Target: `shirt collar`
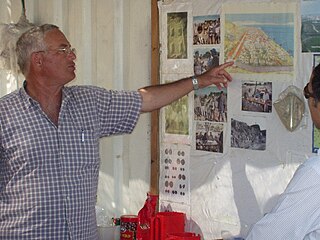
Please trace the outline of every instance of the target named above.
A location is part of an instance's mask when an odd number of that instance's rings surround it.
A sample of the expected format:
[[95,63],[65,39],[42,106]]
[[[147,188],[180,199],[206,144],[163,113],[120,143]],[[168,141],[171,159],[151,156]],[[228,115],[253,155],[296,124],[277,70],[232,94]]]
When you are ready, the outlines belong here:
[[[36,104],[40,104],[35,100],[27,93],[26,88],[26,83],[27,85],[26,79],[23,83],[23,85],[20,89],[19,91],[21,98],[25,100],[26,104],[29,106]],[[63,87],[62,92],[62,101],[67,101],[65,100],[69,99],[71,91],[70,90],[68,87]]]
[[29,106],[35,103],[36,101],[31,98],[26,91],[26,81],[24,80],[23,84],[19,91],[19,93],[22,99],[26,101],[23,102],[27,102],[25,103],[29,105],[27,106]]

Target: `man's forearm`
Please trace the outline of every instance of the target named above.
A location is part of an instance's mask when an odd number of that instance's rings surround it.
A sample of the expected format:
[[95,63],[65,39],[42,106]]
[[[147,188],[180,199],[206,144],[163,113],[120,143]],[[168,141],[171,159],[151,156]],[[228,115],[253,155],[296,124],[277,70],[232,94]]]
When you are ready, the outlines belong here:
[[149,112],[158,109],[171,103],[182,97],[187,94],[193,90],[193,86],[192,81],[190,76],[189,78],[185,78],[174,82],[160,85],[149,86],[144,88],[138,89],[143,99],[142,104],[142,112]]
[[[149,112],[160,108],[171,103],[176,100],[182,97],[192,91],[194,87],[192,77],[188,77],[171,83],[166,84],[151,86],[139,89],[139,91],[142,97],[142,108],[141,112]],[[220,65],[216,67],[210,69],[201,75],[197,76],[198,84],[199,88],[207,87],[208,86],[214,84],[219,88],[228,86],[228,82],[233,81],[229,73],[225,71],[226,68],[233,65],[233,62],[229,62]]]

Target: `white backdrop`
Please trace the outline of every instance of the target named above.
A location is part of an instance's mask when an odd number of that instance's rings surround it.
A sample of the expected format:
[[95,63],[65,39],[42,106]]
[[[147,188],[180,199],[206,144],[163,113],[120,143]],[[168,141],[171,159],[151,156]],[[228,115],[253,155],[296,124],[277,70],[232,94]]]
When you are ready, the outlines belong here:
[[[160,178],[160,198],[163,209],[170,209],[187,212],[190,223],[189,230],[201,233],[205,240],[220,238],[222,232],[229,232],[234,236],[245,237],[251,226],[274,206],[278,197],[283,191],[296,169],[307,157],[312,155],[312,123],[309,115],[309,111],[306,104],[306,113],[299,127],[293,132],[289,132],[281,122],[274,108],[271,113],[261,113],[249,114],[241,111],[241,78],[237,74],[228,88],[228,118],[225,131],[225,141],[223,154],[218,154],[195,150],[195,122],[193,118],[193,110],[189,110],[190,132],[188,136],[190,161],[189,165],[190,173],[189,179],[190,189],[183,197],[169,196],[164,183],[168,178],[168,172],[163,166],[167,157],[165,150],[170,148],[170,141],[172,145],[172,149],[179,148],[179,144],[186,143],[185,137],[165,135],[163,116],[161,137],[162,163]],[[246,1],[210,0],[197,1],[178,0],[174,1],[160,1],[160,40],[162,44],[161,69],[161,78],[164,83],[168,78],[173,79],[172,75],[193,76],[193,56],[189,53],[192,48],[192,32],[188,36],[188,48],[189,54],[187,59],[173,61],[167,59],[167,38],[166,19],[167,13],[188,11],[188,21],[192,20],[192,16],[201,16],[221,14],[223,4],[232,3],[235,9],[241,9],[243,3],[248,2],[258,3],[265,2],[292,2],[297,8],[298,14],[300,9],[300,1],[261,1],[257,0]],[[267,134],[266,151],[257,151],[230,147],[231,118],[240,115],[247,115],[253,122],[258,118],[264,119]],[[302,89],[309,79],[313,63],[313,55],[309,53],[301,54],[300,37],[300,15],[297,14],[297,36],[295,74],[289,80],[271,79],[272,85],[272,101],[277,100],[280,93],[292,84]],[[189,94],[189,107],[193,107],[193,94]],[[188,31],[192,30],[192,24],[188,23]]]

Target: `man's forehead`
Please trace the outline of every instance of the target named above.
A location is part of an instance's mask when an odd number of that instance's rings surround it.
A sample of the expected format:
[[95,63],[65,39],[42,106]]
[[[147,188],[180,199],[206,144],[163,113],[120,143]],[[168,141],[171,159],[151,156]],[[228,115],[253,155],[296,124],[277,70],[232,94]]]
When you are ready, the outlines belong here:
[[69,46],[70,44],[69,42],[63,33],[58,29],[54,29],[52,30],[47,32],[45,35],[44,39],[47,45],[50,46]]

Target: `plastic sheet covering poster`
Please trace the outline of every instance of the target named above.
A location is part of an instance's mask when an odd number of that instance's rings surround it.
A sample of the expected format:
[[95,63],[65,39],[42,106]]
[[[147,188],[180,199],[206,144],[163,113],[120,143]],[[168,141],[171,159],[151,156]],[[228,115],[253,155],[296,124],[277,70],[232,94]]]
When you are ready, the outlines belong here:
[[176,144],[163,144],[161,151],[160,178],[160,182],[159,184],[161,200],[166,200],[178,203],[190,204],[190,181],[189,166],[190,146],[186,145]]
[[188,97],[184,96],[171,104],[165,108],[165,132],[169,134],[188,135],[189,135],[189,128],[188,109]]
[[302,0],[301,3],[301,34],[302,52],[320,52],[320,33],[319,35],[320,29],[320,0]]
[[[186,96],[161,109],[160,113],[161,123],[161,141],[160,168],[161,172],[159,185],[160,193],[160,200],[183,204],[190,204],[190,180],[189,167],[191,126],[190,122],[193,108],[188,106],[192,105],[192,98]],[[160,38],[162,39],[160,60],[161,64],[161,83],[166,83],[194,75],[194,71],[192,67],[193,63],[192,40],[192,3],[181,4],[169,3],[168,5],[159,1],[158,5],[160,14]]]
[[221,16],[223,22],[222,35],[224,44],[223,53],[223,61],[234,61],[235,63],[229,72],[248,75],[256,79],[263,78],[273,79],[276,75],[278,80],[283,79],[291,80],[294,74],[295,58],[295,36],[296,20],[295,15],[297,4],[287,3],[249,3],[233,4],[223,4],[223,13]]
[[[200,1],[172,0],[158,1],[159,11],[160,55],[160,73],[161,83],[165,83],[205,72],[208,68],[230,60],[235,61],[235,66],[228,69],[233,78],[227,89],[212,86],[192,92],[187,97],[167,108],[161,109],[160,159],[159,198],[161,211],[186,211],[194,225],[191,229],[200,234],[204,240],[223,238],[223,232],[228,231],[234,236],[245,237],[253,224],[270,211],[290,180],[298,164],[304,161],[306,153],[311,154],[312,137],[306,138],[306,128],[312,132],[312,124],[308,124],[292,133],[287,131],[280,121],[273,104],[281,92],[290,85],[294,85],[301,89],[309,78],[312,67],[312,54],[302,54],[300,42],[300,0],[204,0]],[[296,153],[300,153],[295,157],[291,156]],[[299,139],[305,139],[302,143]]]
[[161,71],[164,73],[188,73],[193,74],[190,71],[190,66],[192,66],[192,23],[192,10],[192,4],[188,3],[182,4],[169,4],[167,5],[159,3],[159,10],[161,15],[159,24],[163,27],[161,32],[160,30],[160,38],[163,40],[161,46]]
[[[161,109],[160,114],[162,121],[161,120],[162,127],[161,125],[162,135],[162,141],[166,142],[175,143],[186,144],[190,144],[190,138],[191,126],[189,117],[192,112],[192,107],[190,110],[190,106],[191,98],[187,95],[165,107]],[[178,79],[186,77],[184,74],[166,74],[162,76],[162,83],[168,83]]]
[[[313,144],[312,148],[312,152],[314,153],[318,153],[320,146],[320,129],[316,128],[313,123],[313,127],[312,142]],[[313,56],[314,60],[313,61],[313,65],[314,67],[320,64],[320,54],[314,54]]]

